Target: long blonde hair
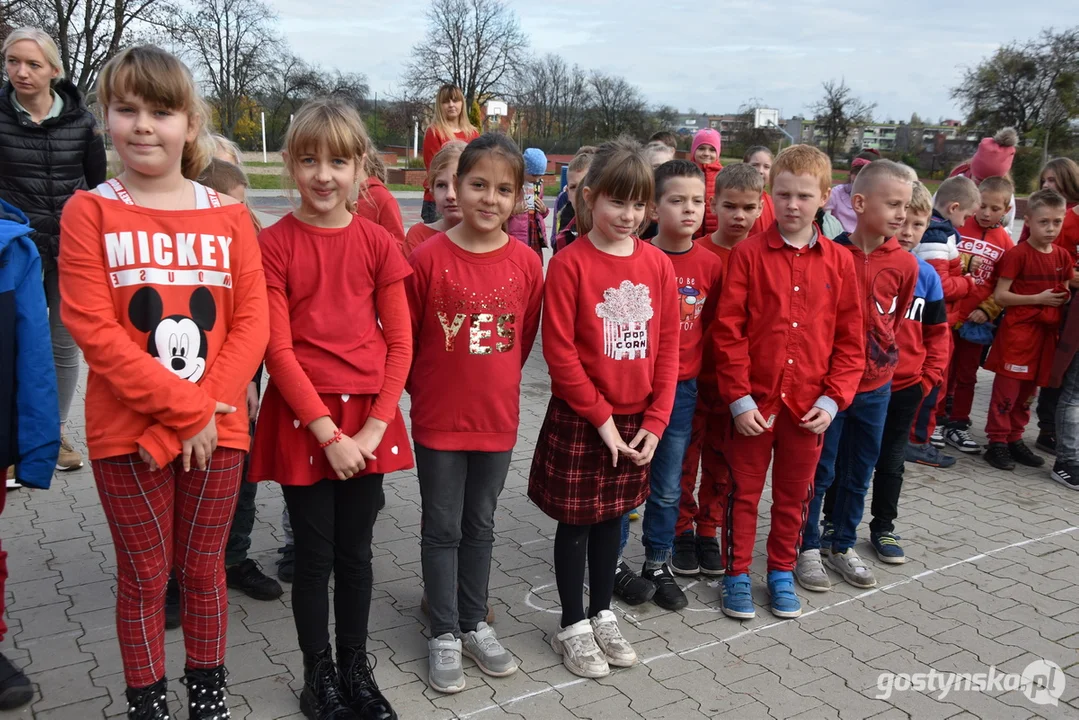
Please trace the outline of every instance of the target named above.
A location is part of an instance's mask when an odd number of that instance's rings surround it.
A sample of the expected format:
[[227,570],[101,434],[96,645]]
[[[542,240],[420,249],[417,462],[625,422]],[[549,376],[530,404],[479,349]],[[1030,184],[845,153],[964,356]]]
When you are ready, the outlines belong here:
[[193,141],[184,143],[181,162],[181,173],[187,179],[196,180],[214,156],[215,146],[209,132],[210,113],[207,105],[200,95],[190,70],[175,56],[153,45],[138,45],[123,50],[107,63],[100,74],[97,86],[97,99],[107,116],[108,105],[126,98],[138,97],[150,105],[186,113],[190,123],[197,125],[198,131]]
[[26,40],[33,42],[38,45],[48,64],[54,69],[58,70],[59,74],[53,79],[54,83],[64,78],[65,74],[58,48],[53,38],[40,28],[32,27],[21,27],[11,32],[4,41],[1,52],[5,58],[9,50],[15,43]]
[[[285,148],[288,158],[286,169],[291,176],[292,165],[298,157],[325,148],[332,156],[353,158],[358,173],[363,171],[365,157],[374,150],[364,123],[355,108],[340,99],[331,96],[309,100],[298,110],[285,136]],[[346,206],[350,212],[355,212],[355,204],[347,199]]]
[[[433,119],[430,126],[435,128],[436,132],[441,135],[443,140],[449,140],[454,138],[455,133],[463,132],[469,135],[478,134],[478,130],[471,124],[468,115],[469,108],[466,106],[464,94],[457,86],[448,83],[441,86],[437,92],[433,108]],[[461,101],[462,108],[455,125],[443,115],[442,104],[450,100]]]

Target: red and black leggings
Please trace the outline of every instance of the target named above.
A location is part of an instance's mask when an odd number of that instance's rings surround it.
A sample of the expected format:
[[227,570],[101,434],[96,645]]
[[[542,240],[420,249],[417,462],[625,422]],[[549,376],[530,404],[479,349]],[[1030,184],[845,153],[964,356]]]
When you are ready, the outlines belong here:
[[220,447],[213,454],[206,470],[184,471],[179,460],[155,472],[136,454],[92,461],[93,472],[117,553],[117,630],[127,686],[137,688],[147,687],[165,676],[164,590],[174,564],[181,590],[182,621],[188,669],[209,669],[224,664],[228,608],[223,556],[241,480],[244,452]]

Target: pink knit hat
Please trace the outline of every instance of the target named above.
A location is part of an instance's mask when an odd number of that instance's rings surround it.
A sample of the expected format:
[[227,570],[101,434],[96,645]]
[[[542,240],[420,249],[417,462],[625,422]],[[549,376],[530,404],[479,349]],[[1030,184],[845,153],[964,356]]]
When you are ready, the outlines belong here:
[[982,139],[970,163],[970,172],[972,177],[982,180],[991,177],[1006,175],[1011,169],[1018,139],[1017,134],[1013,128],[1005,128],[992,137]]
[[690,154],[690,159],[694,159],[697,149],[704,144],[710,145],[715,148],[717,155],[717,161],[720,154],[722,142],[721,134],[713,128],[705,128],[697,132],[693,137]]

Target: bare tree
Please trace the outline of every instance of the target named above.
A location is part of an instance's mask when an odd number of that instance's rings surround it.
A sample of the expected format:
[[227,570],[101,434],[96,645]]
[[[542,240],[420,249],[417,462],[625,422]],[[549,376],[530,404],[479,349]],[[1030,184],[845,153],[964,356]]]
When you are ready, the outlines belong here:
[[572,136],[579,133],[586,115],[590,99],[590,90],[587,76],[579,66],[568,66],[562,58],[553,54],[526,62],[517,74],[516,87],[511,93],[517,106],[518,117],[523,119],[526,136],[546,140]]
[[516,16],[503,0],[433,0],[427,13],[428,29],[423,41],[411,49],[412,58],[405,72],[404,83],[412,97],[431,96],[443,83],[451,83],[461,88],[466,98],[466,111],[476,101],[483,102],[491,96],[508,90],[513,71],[522,63],[528,46],[528,38],[521,29]]
[[641,135],[647,124],[647,104],[639,89],[620,76],[607,75],[598,71],[593,71],[589,79],[592,92],[593,106],[591,111],[594,136],[600,138],[612,138],[624,133]]
[[29,25],[39,27],[48,33],[56,40],[66,76],[84,93],[92,93],[101,68],[124,46],[138,40],[152,39],[161,34],[162,23],[175,11],[169,0],[7,0],[4,4],[4,21],[10,26]]
[[840,144],[845,141],[854,127],[870,121],[875,104],[862,102],[846,84],[844,79],[839,81],[831,80],[823,83],[824,97],[815,103],[811,109],[816,119],[816,131],[824,136],[826,152],[832,158],[840,148]]
[[234,133],[244,100],[253,95],[262,81],[278,70],[271,65],[284,56],[283,45],[275,29],[276,16],[264,0],[188,0],[187,9],[178,15],[173,30],[175,38],[187,48],[193,62],[203,75],[213,94],[221,132],[231,138]]
[[1061,132],[1074,118],[1079,117],[1079,26],[1058,32],[1046,29],[1039,37],[1020,44],[1015,42],[1001,48],[977,66],[966,71],[960,84],[952,90],[952,96],[968,111],[968,123],[985,132],[992,132],[1002,126],[1014,126],[1022,136],[1041,135],[1046,148],[1052,135],[1063,136]]

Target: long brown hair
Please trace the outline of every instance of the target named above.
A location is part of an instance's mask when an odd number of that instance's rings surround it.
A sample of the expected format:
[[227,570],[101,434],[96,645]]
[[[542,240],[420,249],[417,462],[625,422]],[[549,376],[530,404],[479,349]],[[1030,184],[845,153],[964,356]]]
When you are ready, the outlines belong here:
[[[463,132],[469,135],[478,134],[478,130],[472,125],[468,115],[469,109],[466,104],[463,92],[455,85],[447,83],[441,86],[437,92],[433,107],[433,119],[430,126],[436,129],[437,133],[445,140],[453,139],[456,132]],[[461,101],[462,108],[455,124],[443,115],[442,104],[450,100]]]
[[1043,168],[1039,177],[1039,190],[1042,186],[1046,170],[1051,170],[1056,177],[1058,192],[1064,196],[1068,203],[1079,203],[1079,164],[1067,157],[1058,157],[1048,161]]

